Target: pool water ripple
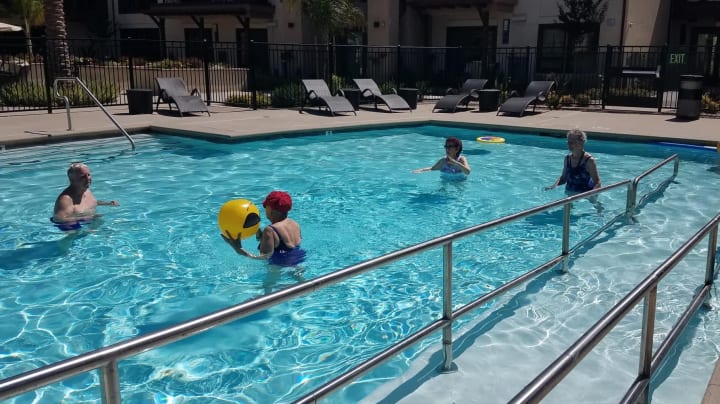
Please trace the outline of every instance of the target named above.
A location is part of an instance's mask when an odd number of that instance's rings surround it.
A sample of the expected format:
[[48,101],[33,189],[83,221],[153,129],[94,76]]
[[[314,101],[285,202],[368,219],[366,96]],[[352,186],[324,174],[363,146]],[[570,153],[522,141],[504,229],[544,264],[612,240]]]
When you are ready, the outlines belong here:
[[[564,197],[562,190],[543,191],[560,173],[565,140],[507,133],[505,145],[484,145],[474,142],[475,130],[424,126],[223,144],[166,136],[137,136],[138,151],[129,153],[123,140],[91,141],[14,151],[0,155],[2,189],[29,189],[26,193],[0,192],[4,208],[0,238],[0,282],[18,290],[0,297],[1,314],[12,321],[0,327],[0,345],[13,354],[0,352],[0,377],[5,377],[74,355],[163,328],[403,247]],[[124,402],[289,402],[441,316],[442,253],[438,248],[204,333],[123,361],[120,371]],[[565,346],[569,345],[716,212],[717,156],[706,151],[591,140],[587,147],[598,160],[604,185],[631,178],[674,152],[681,152],[683,161],[678,178],[641,208],[635,225],[610,229],[577,253],[567,273],[553,271],[513,293],[485,305],[474,320],[461,319],[458,328],[487,319],[472,338],[484,350],[476,370],[494,369],[493,381],[506,378],[511,386],[523,385]],[[454,243],[454,303],[457,308],[560,253],[562,210],[550,211]],[[269,271],[263,262],[239,258],[221,241],[216,223],[217,209],[230,198],[248,198],[259,204],[268,191],[278,188],[290,191],[295,202],[291,216],[301,223],[308,259],[300,270]],[[102,221],[85,233],[68,237],[48,224],[52,203],[66,181],[64,171],[70,161],[86,160],[93,171],[93,190],[98,199],[119,199],[119,208],[101,207]],[[719,323],[714,310],[697,318],[670,375],[657,389],[654,403],[673,403],[684,388],[700,395],[718,351]],[[598,402],[612,402],[578,382],[580,375],[619,390],[622,383],[607,382],[616,373],[631,375],[636,365],[638,312],[613,332],[617,337],[594,352],[585,366],[567,383]],[[666,332],[702,277],[702,251],[698,251],[660,287],[664,298],[658,310],[659,333]],[[333,396],[333,402],[356,402],[408,369],[427,348],[440,349],[437,335],[410,349]],[[473,171],[467,182],[445,183],[434,173],[411,175],[412,169],[431,165],[442,155],[443,136],[461,136]],[[571,243],[582,240],[625,207],[625,190],[602,194],[602,213],[585,200],[574,204]],[[97,378],[94,373],[42,389],[43,399],[98,402]],[[656,189],[671,172],[665,167],[645,179],[640,193]],[[507,357],[527,357],[529,350],[538,357],[522,370],[507,364]],[[490,383],[482,396],[507,401],[506,388]],[[21,403],[34,401],[30,392],[11,401]]]

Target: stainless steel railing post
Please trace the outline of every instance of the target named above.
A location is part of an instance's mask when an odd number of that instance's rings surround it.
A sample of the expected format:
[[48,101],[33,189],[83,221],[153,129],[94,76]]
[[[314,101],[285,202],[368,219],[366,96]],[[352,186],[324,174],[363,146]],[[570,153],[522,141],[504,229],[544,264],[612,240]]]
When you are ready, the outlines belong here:
[[571,216],[572,202],[569,202],[564,206],[563,221],[562,249],[563,263],[562,268],[563,272],[567,272],[568,268],[568,263],[570,255],[569,253],[570,247],[569,235],[570,233],[570,220]]
[[[638,373],[638,379],[645,379],[649,380],[651,376],[651,371],[653,351],[654,326],[655,320],[657,293],[657,284],[647,292],[644,299],[642,333],[640,351],[640,357]],[[637,403],[644,404],[649,402],[649,390],[646,385]]]
[[453,324],[452,299],[452,241],[443,246],[443,320],[448,320],[448,323],[443,328],[442,342],[443,346],[444,360],[442,366],[437,370],[441,373],[451,373],[458,370],[457,366],[453,363],[453,355],[452,350],[453,346],[452,329]]
[[121,400],[119,382],[119,373],[116,359],[112,360],[100,368],[101,376],[102,402],[104,404],[120,404]]
[[134,141],[123,127],[112,116],[83,82],[78,77],[67,77],[63,78],[56,78],[53,83],[53,87],[56,97],[64,97],[68,119],[68,131],[72,128],[70,117],[69,103],[67,97],[59,95],[57,86],[58,82],[65,81],[70,81],[79,85],[83,90],[102,111],[120,131],[129,141],[131,144],[132,150],[135,150],[136,146]]

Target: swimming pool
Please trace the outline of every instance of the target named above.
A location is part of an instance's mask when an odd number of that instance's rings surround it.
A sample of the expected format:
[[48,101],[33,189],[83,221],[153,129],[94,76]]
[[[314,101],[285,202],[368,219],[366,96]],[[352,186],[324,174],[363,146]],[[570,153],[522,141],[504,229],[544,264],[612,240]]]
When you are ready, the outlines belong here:
[[[125,140],[101,140],[12,151],[1,154],[3,211],[0,238],[0,282],[14,287],[0,299],[0,312],[6,320],[1,330],[0,377],[7,377],[74,355],[183,321],[296,282],[297,275],[309,279],[387,252],[562,197],[562,191],[542,191],[559,176],[566,148],[564,139],[505,133],[506,144],[479,144],[472,140],[485,133],[476,129],[420,126],[221,144],[168,136],[138,136],[138,152],[128,152]],[[212,331],[120,363],[123,398],[129,402],[213,401],[286,402],[297,398],[435,318],[441,310],[441,253],[405,261]],[[521,372],[509,372],[502,357],[487,365],[502,373],[512,392],[496,391],[497,402],[505,401],[543,368],[544,359],[560,352],[717,211],[718,155],[713,151],[591,140],[586,148],[598,158],[604,184],[634,177],[672,153],[680,153],[683,160],[677,180],[640,210],[637,225],[623,227],[582,251],[568,275],[553,277],[540,287],[549,297],[533,293],[518,307],[536,321],[493,335],[492,351],[516,354],[543,333],[561,335],[536,344],[546,352]],[[310,254],[302,273],[268,274],[264,263],[238,257],[221,241],[216,224],[217,211],[226,200],[243,197],[258,202],[273,188],[289,190],[295,202],[291,216],[302,224],[305,248]],[[560,215],[546,214],[472,238],[455,246],[455,302],[464,303],[559,253]],[[69,239],[48,224],[52,203],[65,184],[67,163],[83,160],[92,168],[96,197],[120,200],[120,208],[100,207],[105,219],[95,231]],[[653,402],[671,402],[678,397],[701,396],[717,356],[718,319],[709,311],[698,323],[673,372],[657,390]],[[442,154],[443,136],[461,136],[473,171],[467,182],[442,182],[435,173],[411,174],[412,169],[433,164]],[[405,370],[432,340],[416,347],[337,394],[332,402],[355,402]],[[601,197],[605,212],[600,215],[590,203],[576,205],[572,241],[577,241],[601,226],[608,215],[625,207],[625,192],[611,192]],[[42,398],[50,401],[99,399],[93,373],[42,389]],[[705,272],[677,271],[672,280],[674,298],[663,302],[666,315],[657,322],[671,324],[680,300],[690,293],[682,284],[696,285]],[[604,355],[588,363],[605,372],[636,367],[632,344],[615,344],[612,368],[603,363]],[[643,183],[646,192],[669,175],[663,169]],[[502,315],[509,325],[526,315]],[[606,391],[599,402],[618,402]],[[30,402],[35,395],[26,393],[15,401]],[[623,330],[633,336],[636,321]],[[619,391],[604,379],[608,391]]]

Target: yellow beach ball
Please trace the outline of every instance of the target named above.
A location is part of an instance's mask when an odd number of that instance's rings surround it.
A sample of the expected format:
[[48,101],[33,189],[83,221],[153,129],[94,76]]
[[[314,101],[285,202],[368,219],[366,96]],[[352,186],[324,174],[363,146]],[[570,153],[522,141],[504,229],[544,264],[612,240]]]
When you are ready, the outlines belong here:
[[246,199],[236,199],[226,202],[220,209],[218,216],[218,224],[222,234],[226,236],[226,230],[234,238],[238,237],[244,239],[254,236],[257,232],[260,226],[260,218],[258,208],[250,201]]

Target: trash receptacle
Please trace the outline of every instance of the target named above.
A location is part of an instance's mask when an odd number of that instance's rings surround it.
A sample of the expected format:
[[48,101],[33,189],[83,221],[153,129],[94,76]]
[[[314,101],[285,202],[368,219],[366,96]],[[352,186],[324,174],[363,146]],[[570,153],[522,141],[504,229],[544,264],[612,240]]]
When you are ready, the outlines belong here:
[[700,115],[703,81],[703,76],[699,75],[681,75],[680,79],[676,117],[683,119],[698,119]]
[[398,88],[397,94],[401,97],[407,102],[411,109],[417,109],[418,88]]
[[153,92],[151,89],[129,89],[126,91],[128,103],[129,114],[133,115],[138,114],[152,114],[153,110],[152,102]]

